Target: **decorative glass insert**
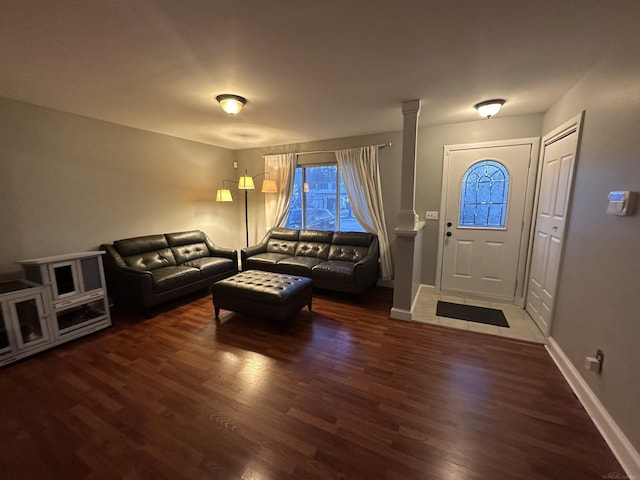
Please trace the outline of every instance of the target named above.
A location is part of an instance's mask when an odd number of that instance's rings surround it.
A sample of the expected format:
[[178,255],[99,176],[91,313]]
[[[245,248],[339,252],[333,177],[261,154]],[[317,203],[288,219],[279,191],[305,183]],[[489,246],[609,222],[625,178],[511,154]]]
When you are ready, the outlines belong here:
[[483,160],[472,165],[465,173],[462,179],[460,204],[459,227],[505,228],[509,182],[509,174],[506,168],[499,162],[492,160]]

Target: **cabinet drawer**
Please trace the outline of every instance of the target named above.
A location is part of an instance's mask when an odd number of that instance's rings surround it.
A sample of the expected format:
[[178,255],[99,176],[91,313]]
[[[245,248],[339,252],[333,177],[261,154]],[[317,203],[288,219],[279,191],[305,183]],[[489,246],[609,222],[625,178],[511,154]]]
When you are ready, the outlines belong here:
[[55,318],[57,325],[57,331],[61,334],[83,327],[92,323],[103,319],[107,314],[104,298],[72,306],[63,310],[56,311]]
[[79,296],[69,299],[63,301],[59,301],[54,303],[54,307],[56,311],[61,311],[76,305],[84,304],[91,301],[103,298],[105,293],[101,290],[85,295]]

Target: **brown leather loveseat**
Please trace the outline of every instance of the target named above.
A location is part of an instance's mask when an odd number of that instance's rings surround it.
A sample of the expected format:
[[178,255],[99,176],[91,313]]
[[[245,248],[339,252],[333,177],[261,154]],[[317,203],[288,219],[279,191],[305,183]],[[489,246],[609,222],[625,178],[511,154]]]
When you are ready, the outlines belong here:
[[377,283],[378,275],[379,249],[377,236],[369,233],[357,232],[341,232],[310,230],[297,230],[282,228],[273,228],[261,243],[241,250],[242,270],[261,270],[312,278],[314,287],[348,293],[361,294]]
[[215,282],[238,273],[237,251],[216,246],[204,232],[197,230],[173,233],[151,235],[119,240],[100,247],[106,252],[104,265],[108,291],[115,304],[140,309],[148,314],[155,305],[201,289],[209,288]]

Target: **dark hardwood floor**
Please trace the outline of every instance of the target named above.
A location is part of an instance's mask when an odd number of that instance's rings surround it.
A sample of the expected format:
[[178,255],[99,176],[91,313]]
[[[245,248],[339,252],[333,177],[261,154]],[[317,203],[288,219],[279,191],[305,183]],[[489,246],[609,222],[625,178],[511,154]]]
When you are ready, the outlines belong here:
[[442,327],[390,320],[391,291],[377,288],[361,304],[327,294],[314,296],[314,312],[300,311],[284,334],[267,321],[229,313],[221,325],[215,325],[210,296],[197,296],[165,306],[153,319],[140,318],[113,310],[114,326],[104,331],[0,369],[0,478],[5,479],[316,479],[563,479],[599,479],[621,468],[542,345]]

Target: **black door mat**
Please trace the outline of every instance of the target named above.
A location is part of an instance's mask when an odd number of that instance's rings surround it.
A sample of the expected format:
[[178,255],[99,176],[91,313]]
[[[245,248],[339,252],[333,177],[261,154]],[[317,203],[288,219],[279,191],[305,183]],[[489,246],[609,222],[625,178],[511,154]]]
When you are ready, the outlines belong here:
[[509,325],[502,310],[447,302],[439,301],[437,303],[436,315],[439,316],[463,320],[509,328]]

